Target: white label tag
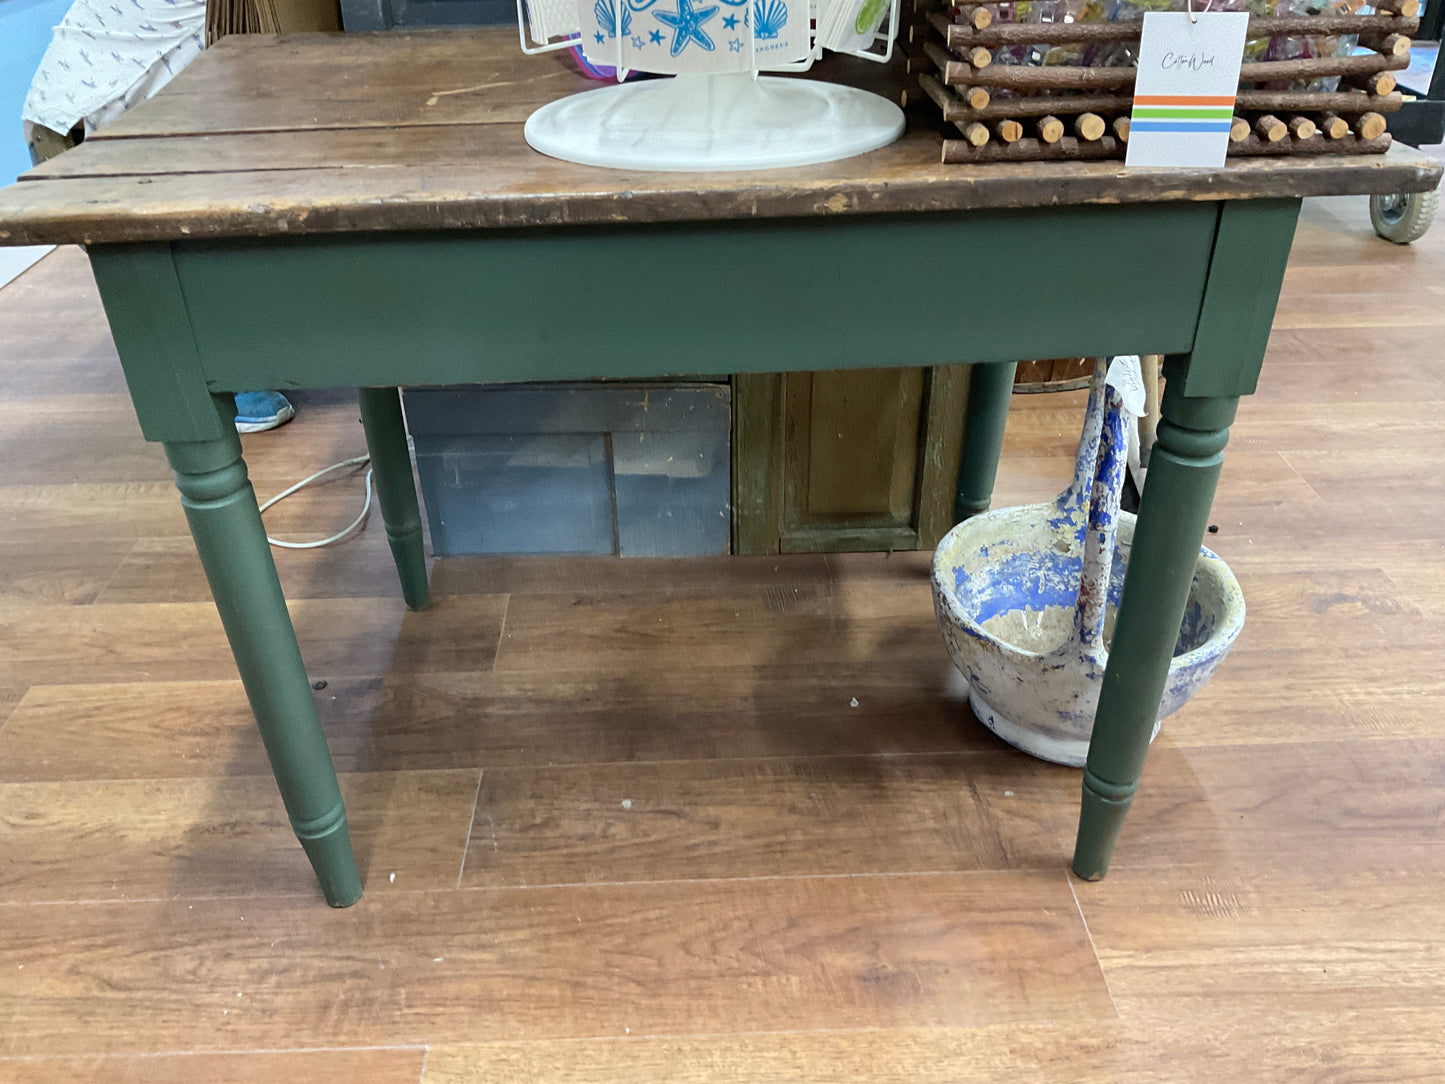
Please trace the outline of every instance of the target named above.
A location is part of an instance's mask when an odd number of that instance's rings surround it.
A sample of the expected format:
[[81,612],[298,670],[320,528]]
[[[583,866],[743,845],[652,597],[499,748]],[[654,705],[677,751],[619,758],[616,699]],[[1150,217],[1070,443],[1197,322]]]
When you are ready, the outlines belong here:
[[1118,391],[1124,411],[1135,417],[1143,416],[1145,412],[1145,390],[1140,358],[1136,355],[1123,355],[1114,357],[1108,368],[1105,379],[1106,385]]
[[1144,17],[1125,166],[1163,166],[1218,167],[1224,165],[1249,17],[1248,12],[1199,13],[1192,17],[1188,13],[1147,12]]

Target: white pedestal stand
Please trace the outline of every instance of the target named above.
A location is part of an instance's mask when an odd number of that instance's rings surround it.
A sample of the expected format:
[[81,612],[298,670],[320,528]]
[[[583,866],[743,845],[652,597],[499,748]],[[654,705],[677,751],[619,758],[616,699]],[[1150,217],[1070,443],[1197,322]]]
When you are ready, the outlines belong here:
[[525,124],[525,138],[534,149],[553,157],[582,164],[634,170],[703,172],[763,169],[835,161],[889,145],[904,131],[904,116],[899,106],[873,93],[826,82],[740,74],[688,75],[614,85],[556,100],[533,113]]

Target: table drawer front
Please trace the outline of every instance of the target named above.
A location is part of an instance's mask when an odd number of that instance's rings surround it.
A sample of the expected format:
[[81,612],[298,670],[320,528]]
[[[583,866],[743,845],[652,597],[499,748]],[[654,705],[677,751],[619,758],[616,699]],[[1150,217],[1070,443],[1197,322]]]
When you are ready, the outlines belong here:
[[213,390],[341,384],[430,384],[899,366],[1125,352],[1183,353],[1192,346],[1218,215],[1215,204],[1183,203],[691,226],[371,236],[175,246],[176,265],[204,371]]

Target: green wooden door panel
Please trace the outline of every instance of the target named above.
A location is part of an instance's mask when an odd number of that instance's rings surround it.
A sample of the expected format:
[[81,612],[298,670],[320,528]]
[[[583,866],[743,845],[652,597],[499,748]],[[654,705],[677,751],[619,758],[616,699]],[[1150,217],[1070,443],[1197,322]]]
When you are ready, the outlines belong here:
[[917,367],[788,374],[786,382],[783,533],[819,526],[878,527],[912,527],[918,470],[917,456],[926,371]]
[[921,549],[933,549],[954,523],[955,488],[965,434],[965,410],[972,366],[942,366],[932,369],[924,420],[925,436],[920,455],[920,477],[917,532],[917,546]]
[[[1191,349],[1219,210],[1210,203],[1182,203],[709,225],[509,231],[178,244],[175,261],[203,366],[212,391],[352,384],[423,384],[879,367],[1129,351],[1176,353]],[[588,348],[582,357],[575,346],[581,328]]]
[[734,551],[739,554],[929,549],[953,523],[954,483],[963,436],[969,366],[941,366],[933,368],[876,369],[826,373],[739,374],[733,378]]

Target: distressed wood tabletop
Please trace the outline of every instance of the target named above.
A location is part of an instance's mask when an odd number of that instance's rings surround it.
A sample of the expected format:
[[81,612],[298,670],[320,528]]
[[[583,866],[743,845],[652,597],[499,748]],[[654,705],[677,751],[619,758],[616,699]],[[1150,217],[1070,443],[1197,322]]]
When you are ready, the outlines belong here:
[[[1425,191],[1439,184],[1440,162],[1401,145],[1384,155],[1253,159],[1212,170],[1127,170],[1118,162],[1002,163],[971,167],[940,162],[940,135],[920,116],[893,146],[839,162],[767,171],[697,174],[632,172],[574,165],[541,156],[524,143],[522,124],[534,109],[554,98],[596,87],[559,55],[524,56],[511,30],[487,29],[336,35],[232,36],[205,53],[163,90],[82,145],[33,170],[0,194],[0,245],[127,242],[360,231],[494,228],[1011,208],[1073,204],[1236,199]],[[814,75],[888,92],[896,74],[877,65],[834,57],[817,66]]]

